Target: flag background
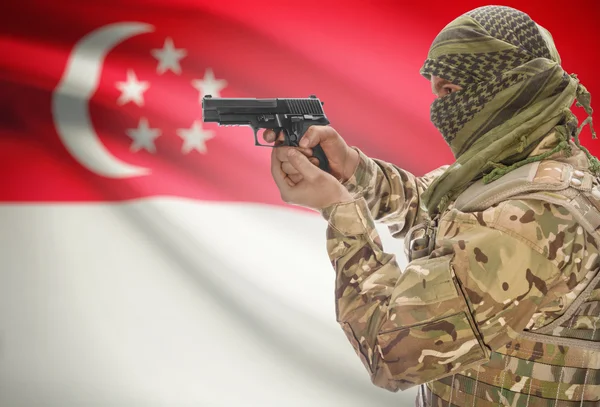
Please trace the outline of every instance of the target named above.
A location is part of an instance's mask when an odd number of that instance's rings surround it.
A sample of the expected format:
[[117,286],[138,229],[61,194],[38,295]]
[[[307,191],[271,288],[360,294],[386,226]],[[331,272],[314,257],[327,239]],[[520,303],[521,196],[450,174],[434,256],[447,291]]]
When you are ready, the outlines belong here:
[[[29,0],[4,4],[0,16],[0,289],[0,406],[102,406],[411,405],[415,391],[393,394],[374,387],[334,319],[333,273],[325,252],[324,221],[310,211],[283,205],[269,174],[269,149],[254,147],[250,128],[220,128],[206,123],[215,136],[206,141],[206,151],[183,152],[178,131],[201,119],[200,94],[191,84],[211,69],[217,79],[227,81],[220,97],[305,97],[314,93],[323,101],[329,120],[349,144],[359,146],[367,155],[388,160],[419,175],[452,160],[449,150],[429,120],[430,86],[418,73],[431,41],[443,26],[462,13],[487,2],[463,1],[458,6],[435,0],[425,3],[394,2],[282,1],[127,0],[46,2]],[[90,171],[70,153],[57,133],[52,107],[53,96],[75,44],[92,31],[124,21],[149,24],[153,30],[116,44],[102,61],[98,87],[89,100],[90,120],[102,143],[115,158],[151,170],[148,176],[109,178]],[[506,1],[501,4],[521,8],[552,33],[567,72],[576,73],[593,96],[600,92],[597,74],[600,6],[593,2]],[[150,50],[161,48],[167,36],[188,53],[181,61],[181,74],[157,72],[157,62]],[[149,85],[142,105],[116,103],[121,93],[114,84],[124,80],[129,69]],[[142,116],[162,133],[155,141],[155,151],[134,151],[126,130],[135,128]],[[393,239],[381,228],[385,249],[398,254],[402,266],[401,242]],[[600,149],[585,129],[582,142],[598,155]],[[70,95],[77,102],[83,97],[76,92]]]

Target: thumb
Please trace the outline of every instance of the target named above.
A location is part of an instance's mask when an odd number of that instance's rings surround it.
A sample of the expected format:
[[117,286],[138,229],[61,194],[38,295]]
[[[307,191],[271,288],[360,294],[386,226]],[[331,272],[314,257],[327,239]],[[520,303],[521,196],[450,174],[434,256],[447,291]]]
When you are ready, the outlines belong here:
[[314,179],[318,175],[320,170],[313,164],[309,160],[306,156],[293,149],[288,150],[288,156],[290,164],[306,179]]
[[323,127],[325,126],[311,125],[308,129],[300,141],[299,146],[307,148],[312,148],[319,144],[326,139],[328,134],[323,131],[319,131],[318,127]]

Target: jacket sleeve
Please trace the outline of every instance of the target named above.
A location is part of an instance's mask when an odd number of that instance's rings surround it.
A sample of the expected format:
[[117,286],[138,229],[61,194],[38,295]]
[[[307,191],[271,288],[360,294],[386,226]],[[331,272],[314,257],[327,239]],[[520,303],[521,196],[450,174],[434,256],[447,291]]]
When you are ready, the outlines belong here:
[[417,177],[409,172],[389,163],[367,157],[359,148],[353,147],[359,154],[359,163],[355,172],[344,184],[348,191],[356,198],[364,197],[372,217],[377,221],[387,225],[394,237],[403,237],[410,228],[416,224],[422,223],[427,215],[426,209],[422,206],[420,196],[426,189],[448,166],[443,166],[428,173],[421,177]]
[[[366,201],[361,198],[352,202],[335,205],[321,212],[329,223],[327,231],[329,257],[336,271],[336,318],[377,386],[393,391],[403,390],[415,385],[442,378],[489,361],[490,351],[503,346],[525,328],[542,303],[551,299],[556,288],[565,289],[565,277],[561,268],[580,253],[586,238],[563,213],[557,224],[545,211],[555,209],[549,205],[533,210],[529,206],[507,208],[501,204],[485,213],[462,214],[462,219],[441,220],[437,249],[428,257],[412,261],[402,273],[393,255],[384,252]],[[507,221],[530,229],[521,233]],[[541,228],[535,221],[537,215],[545,222]]]

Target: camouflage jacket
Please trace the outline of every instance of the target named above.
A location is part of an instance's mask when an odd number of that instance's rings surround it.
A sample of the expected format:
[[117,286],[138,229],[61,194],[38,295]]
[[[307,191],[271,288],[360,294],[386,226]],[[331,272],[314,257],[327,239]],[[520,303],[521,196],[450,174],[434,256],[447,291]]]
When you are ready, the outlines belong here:
[[[434,250],[430,256],[412,261],[404,271],[400,270],[394,255],[384,252],[374,222],[387,224],[394,237],[402,238],[412,226],[429,218],[420,201],[421,194],[446,167],[442,167],[420,178],[389,163],[368,158],[359,149],[360,160],[356,173],[344,184],[355,198],[352,202],[336,204],[323,210],[322,215],[328,222],[327,249],[336,273],[336,316],[343,330],[377,386],[393,391],[403,390],[421,383],[438,383],[445,392],[443,379],[458,373],[469,375],[496,369],[499,375],[509,365],[497,353],[502,346],[508,348],[519,332],[540,327],[557,318],[590,281],[590,270],[597,270],[600,265],[599,249],[595,241],[562,207],[541,201],[527,200],[507,200],[480,212],[462,213],[451,206],[440,216]],[[586,355],[594,374],[585,374],[585,380],[592,379],[587,386],[557,388],[556,398],[573,399],[573,391],[583,400],[600,400],[600,329],[598,329],[599,352]],[[578,161],[578,165],[587,166],[587,158],[579,150],[571,159],[556,153],[551,159]],[[546,381],[556,390],[554,375],[563,374],[552,371]],[[587,322],[599,325],[599,309],[594,309],[595,318]],[[519,380],[519,369],[511,370],[513,380]],[[555,361],[560,359],[560,350],[548,357]],[[487,399],[498,402],[504,395],[500,394]],[[542,142],[533,154],[545,151]],[[532,381],[528,391],[536,388]]]

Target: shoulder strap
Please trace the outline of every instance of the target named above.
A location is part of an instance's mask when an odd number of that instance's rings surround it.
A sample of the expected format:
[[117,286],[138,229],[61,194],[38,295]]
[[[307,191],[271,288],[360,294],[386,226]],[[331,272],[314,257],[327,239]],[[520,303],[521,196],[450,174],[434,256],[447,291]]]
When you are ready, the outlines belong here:
[[547,162],[535,162],[522,166],[512,171],[498,179],[488,184],[484,184],[481,179],[476,182],[459,195],[454,204],[455,209],[465,212],[472,212],[486,209],[495,204],[510,198],[518,194],[527,193],[537,191],[560,190],[567,188],[572,171],[572,166],[565,164],[559,166],[555,166],[553,174],[543,178],[536,175],[546,173],[548,168]]
[[572,165],[562,162],[550,160],[546,160],[525,165],[488,184],[484,184],[482,180],[477,181],[463,192],[455,201],[454,208],[464,212],[482,211],[493,205],[509,199],[537,199],[565,207],[575,218],[596,240],[600,244],[600,181],[587,172],[574,169]]

